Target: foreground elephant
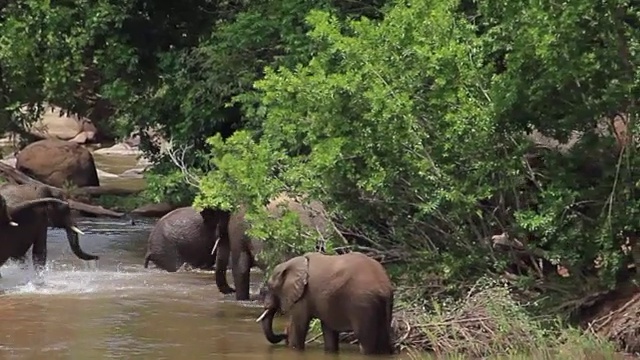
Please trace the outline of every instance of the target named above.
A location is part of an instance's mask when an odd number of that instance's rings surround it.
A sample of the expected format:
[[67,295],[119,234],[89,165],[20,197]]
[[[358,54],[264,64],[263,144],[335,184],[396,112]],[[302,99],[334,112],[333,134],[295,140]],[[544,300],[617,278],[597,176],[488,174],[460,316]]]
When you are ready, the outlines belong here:
[[230,216],[227,212],[208,209],[199,212],[191,207],[183,207],[174,210],[160,218],[149,235],[147,252],[145,257],[144,268],[148,267],[149,262],[153,262],[158,267],[170,272],[175,272],[185,263],[195,268],[204,269],[212,269],[215,263],[217,249],[215,249],[216,240],[220,234],[226,236],[226,231]]
[[[228,238],[221,237],[216,260],[216,284],[220,292],[224,294],[235,292],[235,300],[250,300],[250,268],[256,267],[264,271],[266,267],[256,259],[256,255],[263,249],[262,241],[250,238],[246,233],[246,224],[244,218],[244,210],[241,210],[231,215],[228,224]],[[298,201],[282,194],[267,205],[267,209],[271,215],[277,217],[281,215],[283,207],[297,213],[302,224],[313,231],[320,231],[324,236],[328,234],[328,222],[324,215],[324,210],[320,202],[314,201],[308,206],[302,204]],[[226,272],[228,265],[230,253],[232,273],[235,289],[231,288],[226,279]],[[289,256],[282,254],[285,258]]]
[[[354,331],[362,354],[393,354],[391,324],[393,305],[393,287],[385,270],[380,263],[359,252],[340,255],[326,255],[319,253],[308,253],[291,259],[276,266],[267,283],[267,292],[264,303],[265,310],[256,321],[262,323],[263,332],[268,341],[274,344],[286,340],[288,345],[299,350],[303,350],[311,319],[318,318],[321,322],[325,352],[337,352],[339,348],[339,331]],[[285,334],[274,334],[272,328],[273,317],[278,311],[289,314],[290,318]]]
[[88,254],[83,252],[79,244],[79,235],[83,233],[78,229],[71,215],[71,210],[68,203],[64,201],[65,197],[61,191],[47,186],[29,185],[6,185],[0,186],[0,195],[4,200],[12,223],[8,226],[0,225],[0,266],[10,258],[24,262],[28,249],[33,246],[32,253],[33,266],[38,270],[42,270],[46,264],[47,250],[47,231],[48,227],[64,228],[72,251],[77,257],[83,260],[97,260],[98,256]]

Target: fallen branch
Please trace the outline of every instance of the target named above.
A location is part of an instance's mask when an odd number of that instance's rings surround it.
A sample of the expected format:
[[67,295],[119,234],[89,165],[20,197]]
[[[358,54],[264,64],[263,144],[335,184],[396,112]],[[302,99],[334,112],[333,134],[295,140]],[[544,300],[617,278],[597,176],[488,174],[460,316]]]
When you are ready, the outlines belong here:
[[99,217],[104,217],[119,218],[123,217],[126,213],[117,212],[105,208],[101,206],[96,205],[92,205],[80,202],[73,200],[68,200],[70,207],[75,210],[92,215]]
[[103,195],[124,196],[130,196],[139,194],[143,190],[139,189],[135,190],[131,189],[126,189],[110,186],[87,186],[70,190],[71,196],[80,196],[87,195],[93,197],[98,197]]
[[[18,170],[4,163],[0,162],[0,176],[4,177],[10,184],[33,184],[43,186],[47,186],[66,193],[70,196],[74,195],[72,190],[72,194],[68,194],[68,192],[59,188],[45,184],[37,180],[32,178]],[[92,205],[73,200],[68,200],[70,207],[75,210],[91,215],[102,217],[108,217],[119,218],[124,216],[125,214],[106,209],[100,206]]]
[[46,185],[38,180],[32,178],[11,166],[4,163],[0,161],[0,172],[7,181],[12,184],[31,184]]

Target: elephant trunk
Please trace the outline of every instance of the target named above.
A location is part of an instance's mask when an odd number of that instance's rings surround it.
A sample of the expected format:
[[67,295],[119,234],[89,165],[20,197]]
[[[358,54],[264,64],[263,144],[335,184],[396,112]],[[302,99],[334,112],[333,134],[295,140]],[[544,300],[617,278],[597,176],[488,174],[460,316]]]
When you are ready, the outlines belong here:
[[276,313],[276,309],[270,308],[265,310],[261,316],[257,320],[261,322],[262,329],[265,336],[268,341],[273,344],[277,344],[281,342],[286,339],[286,334],[274,334],[272,324],[273,326],[273,319]]
[[228,284],[226,277],[226,273],[228,265],[230,252],[228,237],[225,240],[222,236],[216,251],[215,274],[215,279],[216,285],[219,291],[223,294],[230,294],[236,291]]
[[98,260],[99,258],[98,256],[89,254],[84,252],[81,248],[79,242],[79,229],[74,225],[66,227],[67,238],[73,253],[79,258],[86,261],[93,260]]

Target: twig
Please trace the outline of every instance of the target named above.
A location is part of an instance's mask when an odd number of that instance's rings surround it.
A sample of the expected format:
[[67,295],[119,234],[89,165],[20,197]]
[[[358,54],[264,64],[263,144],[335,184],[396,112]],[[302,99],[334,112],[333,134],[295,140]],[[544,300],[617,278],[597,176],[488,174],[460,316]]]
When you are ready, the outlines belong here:
[[182,174],[184,178],[186,183],[198,189],[200,185],[200,178],[191,172],[186,164],[185,157],[188,151],[192,149],[192,145],[183,145],[178,149],[174,149],[173,138],[168,141],[161,146],[161,153],[166,154],[174,165],[176,165]]

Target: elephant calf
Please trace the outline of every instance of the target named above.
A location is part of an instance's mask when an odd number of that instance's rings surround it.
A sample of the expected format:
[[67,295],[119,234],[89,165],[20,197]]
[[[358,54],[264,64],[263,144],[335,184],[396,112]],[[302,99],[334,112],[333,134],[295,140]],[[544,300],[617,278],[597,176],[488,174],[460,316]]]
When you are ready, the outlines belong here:
[[[264,302],[264,312],[256,321],[262,323],[263,332],[270,343],[278,343],[286,339],[287,345],[303,351],[310,321],[316,317],[321,321],[325,352],[338,352],[339,331],[354,331],[362,354],[392,354],[393,350],[391,325],[394,293],[391,282],[383,266],[378,262],[359,252],[340,255],[326,255],[319,253],[308,253],[291,259],[276,266],[267,282],[267,292]],[[290,318],[285,334],[274,334],[272,327],[273,316],[278,312],[289,313]]]
[[195,268],[211,270],[215,263],[217,250],[215,245],[218,235],[225,235],[229,218],[229,213],[221,211],[206,209],[199,212],[191,207],[183,207],[174,210],[162,217],[156,224],[149,235],[147,252],[144,263],[146,269],[151,261],[158,267],[169,272],[175,272],[185,263]]

